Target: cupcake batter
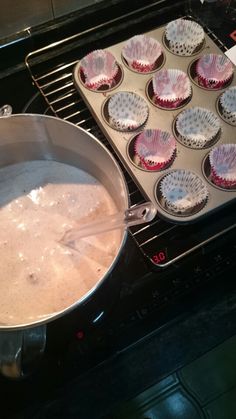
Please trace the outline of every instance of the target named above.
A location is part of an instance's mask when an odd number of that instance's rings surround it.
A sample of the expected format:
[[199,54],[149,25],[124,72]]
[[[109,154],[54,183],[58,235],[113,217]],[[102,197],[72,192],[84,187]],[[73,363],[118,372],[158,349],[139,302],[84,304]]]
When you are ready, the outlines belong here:
[[18,325],[37,321],[62,310],[74,303],[90,291],[105,274],[119,248],[121,241],[121,231],[114,231],[81,239],[78,252],[63,246],[58,242],[66,231],[79,223],[94,219],[100,215],[109,214],[116,212],[115,204],[106,189],[96,179],[80,169],[64,164],[52,161],[34,161],[16,164],[0,169],[0,246],[1,266],[0,289],[0,325]]

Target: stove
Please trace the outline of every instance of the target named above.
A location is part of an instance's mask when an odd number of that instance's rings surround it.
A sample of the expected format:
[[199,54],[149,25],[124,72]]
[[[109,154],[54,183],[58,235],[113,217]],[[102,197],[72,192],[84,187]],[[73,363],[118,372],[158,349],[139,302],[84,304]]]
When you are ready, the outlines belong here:
[[[20,382],[10,381],[2,377],[0,383],[7,417],[37,418],[44,417],[66,417],[59,414],[63,398],[68,397],[72,404],[76,398],[75,389],[80,389],[82,395],[86,395],[93,380],[97,391],[99,384],[98,379],[108,380],[103,386],[109,395],[109,400],[100,394],[100,401],[95,396],[94,405],[98,419],[122,398],[128,398],[179,366],[215,345],[218,339],[223,340],[235,333],[235,322],[227,321],[227,328],[223,323],[219,306],[235,294],[234,275],[236,263],[236,239],[235,204],[231,204],[224,209],[203,220],[187,225],[172,224],[158,217],[148,225],[132,227],[129,232],[127,249],[114,273],[117,286],[109,305],[102,288],[97,303],[91,302],[48,325],[46,350],[41,362],[33,373]],[[42,113],[55,116],[71,122],[93,134],[115,155],[109,143],[104,136],[74,86],[72,76],[72,70],[77,60],[92,50],[106,47],[141,32],[145,32],[181,16],[190,16],[202,24],[206,32],[223,51],[234,44],[229,35],[235,24],[235,16],[228,1],[223,18],[210,13],[209,5],[204,9],[195,2],[161,1],[137,2],[135,9],[121,1],[114,1],[114,8],[98,5],[96,12],[91,13],[91,25],[78,17],[71,16],[62,34],[62,25],[50,30],[52,38],[48,41],[48,30],[34,36],[35,49],[26,56],[25,62],[34,86],[29,88],[31,93],[20,110],[26,113]],[[130,369],[146,378],[138,384],[132,384],[125,393],[121,388],[125,373],[114,366],[122,364],[122,358],[132,363],[132,354],[136,363]],[[209,322],[201,332],[205,337],[204,346],[191,346],[187,336],[200,320],[203,307]],[[159,365],[159,371],[155,377],[151,372],[154,353],[144,356],[153,341],[158,349],[162,347],[169,351],[170,360],[162,353],[163,365]],[[126,170],[122,167],[128,185],[131,205],[136,205],[146,200]],[[168,347],[184,330],[186,335],[181,337],[184,344],[176,357],[176,347]],[[80,415],[67,417],[95,417],[87,413],[85,407],[88,397],[82,397]],[[146,359],[142,369],[138,362],[138,354],[142,348],[141,360]],[[7,400],[13,393],[15,402],[9,407]],[[109,389],[109,379],[113,383],[115,394]],[[225,33],[225,21],[227,25],[229,33]],[[205,338],[210,332],[212,340]],[[216,328],[216,318],[220,331]],[[116,373],[116,378],[109,375]]]
[[[122,28],[128,18],[132,19],[132,13],[104,23],[92,29],[88,36],[95,34],[98,29],[102,30],[99,40],[88,44],[83,32],[76,34],[30,53],[26,58],[26,64],[33,81],[41,93],[41,98],[45,99],[45,111],[85,129],[99,139],[115,154],[106,140],[79,94],[74,84],[72,72],[78,60],[85,54],[100,47],[101,42],[105,48],[111,41],[111,31],[110,26],[115,24],[116,31]],[[143,253],[149,260],[153,268],[165,268],[176,262],[193,251],[230,230],[235,228],[234,218],[230,219],[217,215],[211,223],[210,230],[208,221],[198,222],[193,226],[181,226],[164,221],[159,217],[145,227],[136,227],[131,229],[132,236]],[[151,23],[148,19],[148,14],[153,7],[149,5],[135,11],[134,23],[130,20],[129,32],[132,36],[142,24],[153,25],[153,9]],[[131,205],[139,204],[145,200],[136,186],[126,171],[124,171],[130,192]],[[205,31],[224,52],[226,48],[221,41],[210,29],[205,26]],[[24,108],[28,113],[33,105],[32,100],[29,105]],[[116,34],[113,27],[112,40]],[[126,39],[129,34],[125,33]]]

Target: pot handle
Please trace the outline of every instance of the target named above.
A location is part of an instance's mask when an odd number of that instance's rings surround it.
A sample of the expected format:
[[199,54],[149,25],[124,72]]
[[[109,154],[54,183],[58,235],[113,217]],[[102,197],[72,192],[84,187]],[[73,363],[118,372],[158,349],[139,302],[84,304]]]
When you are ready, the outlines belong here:
[[44,352],[46,343],[46,325],[42,325],[33,328],[21,330],[0,332],[0,371],[5,377],[18,379],[27,376],[33,371]]
[[2,106],[0,109],[0,117],[7,117],[11,115],[12,113],[12,108],[11,106],[6,104],[7,105]]

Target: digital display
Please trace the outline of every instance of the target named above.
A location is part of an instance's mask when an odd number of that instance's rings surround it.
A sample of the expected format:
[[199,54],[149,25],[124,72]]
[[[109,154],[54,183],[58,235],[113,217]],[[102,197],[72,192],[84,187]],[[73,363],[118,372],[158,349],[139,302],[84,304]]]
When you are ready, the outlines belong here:
[[161,264],[166,261],[167,257],[165,251],[162,251],[164,250],[158,252],[152,256],[152,261],[156,264]]

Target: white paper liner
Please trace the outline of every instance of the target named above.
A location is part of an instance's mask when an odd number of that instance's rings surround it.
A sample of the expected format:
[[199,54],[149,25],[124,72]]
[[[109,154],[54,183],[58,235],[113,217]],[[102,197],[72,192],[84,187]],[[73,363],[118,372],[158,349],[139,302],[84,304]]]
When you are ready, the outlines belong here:
[[236,182],[236,144],[223,144],[219,146],[212,149],[209,155],[210,164],[215,176],[219,178],[228,182]]
[[198,46],[200,46],[204,40],[204,30],[200,25],[195,22],[185,19],[179,19],[172,21],[167,24],[165,32],[165,36],[169,43],[169,47],[172,52],[178,55],[189,56],[193,54]]
[[182,143],[188,146],[196,148],[202,148],[216,136],[220,129],[220,120],[214,113],[207,109],[199,107],[193,107],[185,110],[179,114],[176,120],[176,128],[179,135]]
[[153,75],[152,81],[154,94],[159,100],[173,102],[177,100],[184,100],[188,98],[191,94],[191,86],[190,81],[186,73],[178,69],[162,69]]
[[84,57],[80,62],[80,69],[85,78],[85,84],[88,88],[96,90],[103,85],[107,84],[110,88],[118,71],[118,67],[115,58],[109,51],[101,50],[95,50]]
[[144,124],[147,120],[149,111],[148,106],[144,99],[138,95],[132,92],[116,92],[109,100],[108,105],[108,109],[109,121],[112,126],[118,130],[123,131],[131,131],[136,129]]
[[225,120],[231,124],[236,126],[236,86],[235,86],[226,90],[220,97],[220,102],[222,109],[222,116],[223,116]]
[[206,200],[208,196],[208,191],[206,186],[202,180],[195,174],[189,171],[182,169],[171,172],[162,179],[160,185],[160,189],[163,196],[167,203],[169,208],[176,212],[183,212],[187,210],[192,209]]
[[208,87],[220,87],[224,85],[231,78],[233,74],[233,65],[231,61],[225,56],[220,54],[204,54],[197,62],[196,67],[196,71],[197,75],[201,77],[203,82],[210,84]]
[[152,71],[158,58],[162,55],[162,47],[160,43],[153,38],[149,37],[145,35],[136,35],[128,40],[122,50],[122,54],[124,58],[127,62],[129,66],[139,72],[147,72]]
[[145,168],[151,170],[160,169],[164,167],[172,158],[176,149],[176,143],[175,139],[172,134],[167,132],[156,129],[146,129],[141,133],[137,136],[134,147],[137,154],[140,158]]

